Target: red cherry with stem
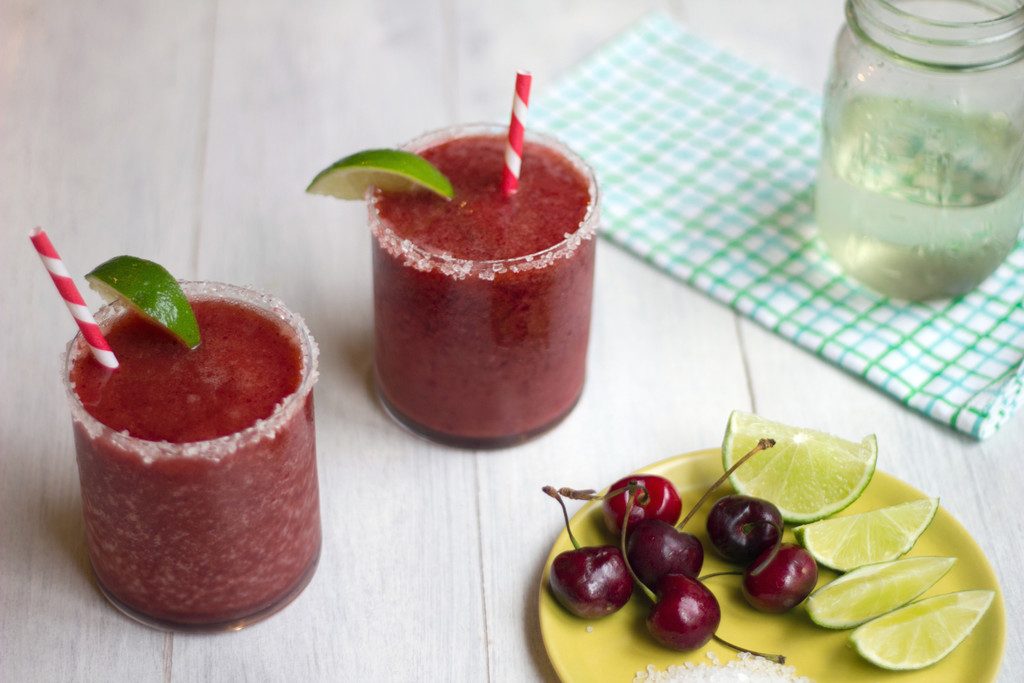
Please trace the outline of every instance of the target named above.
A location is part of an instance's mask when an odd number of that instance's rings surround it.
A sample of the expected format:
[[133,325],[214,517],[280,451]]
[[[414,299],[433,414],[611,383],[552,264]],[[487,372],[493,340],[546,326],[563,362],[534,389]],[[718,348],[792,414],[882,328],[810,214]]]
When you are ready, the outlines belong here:
[[633,586],[621,552],[616,546],[581,547],[571,530],[564,502],[559,494],[551,487],[544,487],[544,492],[557,500],[561,507],[567,531],[574,549],[560,553],[553,561],[549,573],[549,586],[556,600],[571,613],[583,618],[594,619],[608,615],[620,609],[631,598]]
[[[683,651],[699,648],[713,638],[724,645],[738,651],[745,651],[784,664],[785,658],[781,655],[765,654],[741,648],[717,636],[716,631],[720,622],[721,614],[717,599],[698,579],[681,574],[667,574],[659,581],[657,595],[641,581],[634,571],[627,556],[626,567],[629,574],[654,605],[646,621],[649,631],[658,642],[670,648]],[[620,548],[625,549],[630,516],[637,494],[637,485],[628,484],[629,495],[624,516],[625,522],[620,534]]]
[[780,613],[788,611],[804,600],[813,590],[816,584],[818,575],[817,565],[810,553],[800,546],[792,543],[782,543],[762,552],[744,573],[742,585],[743,594],[749,604],[760,611],[772,613]]
[[769,501],[746,495],[733,494],[725,496],[716,501],[709,512],[706,528],[711,545],[724,559],[747,566],[766,549],[773,547],[781,540],[783,521],[779,509]]
[[641,581],[648,585],[657,586],[661,578],[669,574],[682,574],[695,579],[699,574],[704,560],[704,550],[696,536],[678,530],[670,524],[658,519],[644,519],[629,534],[627,545],[627,555],[631,566]]
[[642,492],[632,506],[628,526],[634,527],[645,519],[658,519],[670,524],[675,524],[679,517],[682,505],[680,497],[673,484],[667,479],[661,476],[649,475],[632,475],[619,480],[611,486],[602,503],[602,509],[606,525],[613,534],[618,536],[623,528],[628,500],[630,483],[639,488]]

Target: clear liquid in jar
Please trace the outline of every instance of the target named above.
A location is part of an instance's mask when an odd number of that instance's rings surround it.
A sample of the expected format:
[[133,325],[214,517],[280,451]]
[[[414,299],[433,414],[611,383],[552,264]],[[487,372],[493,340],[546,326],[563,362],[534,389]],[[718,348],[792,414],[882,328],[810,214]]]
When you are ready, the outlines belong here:
[[832,131],[826,123],[826,143],[817,183],[816,197],[818,229],[830,252],[848,274],[887,296],[915,300],[957,296],[973,289],[999,266],[1016,242],[1024,217],[1024,189],[1017,180],[1021,137],[1004,115],[969,114],[949,109],[932,108],[906,100],[863,97],[848,103]]

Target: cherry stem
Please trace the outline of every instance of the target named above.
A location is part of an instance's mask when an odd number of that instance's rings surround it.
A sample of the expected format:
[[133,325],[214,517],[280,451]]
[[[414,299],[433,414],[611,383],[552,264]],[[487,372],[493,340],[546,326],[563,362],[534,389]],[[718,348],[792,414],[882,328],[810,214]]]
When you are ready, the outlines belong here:
[[780,535],[768,556],[756,567],[749,570],[749,575],[755,577],[761,574],[775,558],[779,551],[782,543],[782,539]]
[[[753,655],[773,661],[779,664],[784,664],[786,660],[785,656],[778,654],[771,654],[763,653],[745,648],[735,645],[716,634],[713,634],[713,638],[721,644],[738,652],[747,652]],[[698,581],[703,582],[711,578],[728,575],[731,576],[744,574],[737,570],[726,570],[724,571],[715,572],[699,577]]]
[[780,654],[772,654],[762,653],[735,645],[715,634],[713,638],[721,644],[738,652],[746,652],[753,655],[767,659],[779,664],[784,664],[786,660],[785,656]]
[[575,500],[583,500],[588,501],[602,498],[592,489],[587,489],[579,490],[568,487],[563,487],[556,490],[559,494],[567,498]]
[[737,570],[730,570],[726,571],[721,571],[708,574],[699,577],[698,581],[702,582],[708,579],[717,577],[722,576],[742,576],[744,572]]
[[637,502],[641,505],[646,505],[649,501],[649,496],[647,491],[643,484],[638,481],[631,481],[630,484],[611,490],[604,494],[598,494],[594,489],[585,489],[579,490],[568,487],[563,487],[557,490],[563,496],[571,499],[588,501],[609,499],[622,493],[630,490],[630,485],[638,486],[641,492]]
[[653,591],[643,583],[635,573],[629,562],[626,546],[627,530],[631,513],[638,495],[638,489],[644,488],[636,482],[630,482],[627,487],[629,494],[620,536],[620,550],[627,569],[632,579],[641,589],[647,597],[653,603],[657,603],[657,597]]
[[648,492],[644,484],[637,480],[631,480],[628,485],[609,491],[603,496],[599,496],[600,498],[609,499],[622,493],[627,491],[631,492],[635,489],[640,492],[635,502],[640,505],[646,505],[650,500]]
[[566,528],[570,540],[575,549],[579,550],[581,547],[577,540],[572,532],[566,507],[563,499],[559,492],[551,486],[544,486],[542,490],[545,493],[555,499],[559,504],[562,510]]
[[682,530],[686,524],[715,490],[739,467],[754,455],[775,445],[775,440],[770,438],[762,438],[758,442],[752,449],[735,463],[711,486],[691,509],[681,522],[675,526],[678,530]]
[[779,538],[783,535],[783,528],[778,524],[771,520],[762,519],[745,523],[742,527],[742,532],[745,534],[750,534],[754,527],[760,525],[768,525],[775,529]]
[[765,524],[769,525],[776,530],[777,536],[771,551],[764,561],[756,567],[749,570],[750,576],[758,576],[768,566],[778,553],[782,543],[783,537],[783,528],[779,525],[770,520],[757,520],[744,526],[751,527],[757,524]]

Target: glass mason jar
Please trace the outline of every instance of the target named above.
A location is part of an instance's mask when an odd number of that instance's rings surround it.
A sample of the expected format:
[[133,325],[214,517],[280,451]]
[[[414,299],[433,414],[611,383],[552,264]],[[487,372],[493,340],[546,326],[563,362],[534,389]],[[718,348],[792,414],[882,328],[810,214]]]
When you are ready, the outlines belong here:
[[972,290],[999,266],[1016,243],[1024,212],[1024,0],[846,0],[846,25],[838,35],[823,108],[822,150],[816,190],[816,213],[820,234],[831,254],[846,272],[878,292],[897,299],[922,300],[957,296]]
[[[372,192],[368,198],[369,225],[373,234],[374,370],[378,395],[388,414],[414,433],[439,443],[466,448],[496,448],[515,445],[547,431],[569,414],[581,395],[585,374],[594,275],[595,233],[599,218],[597,181],[589,165],[552,137],[527,132],[520,192],[496,205],[507,127],[475,123],[428,133],[407,144],[404,148],[428,155],[447,149],[447,161],[438,165],[452,176],[459,215],[433,213],[444,200],[427,196],[392,196]],[[536,181],[541,167],[561,169],[548,185],[527,187],[528,177]],[[480,235],[505,235],[500,251],[489,239],[480,238],[481,247],[466,246]],[[566,206],[583,218],[575,225],[562,224]],[[494,187],[493,195],[480,189]]]

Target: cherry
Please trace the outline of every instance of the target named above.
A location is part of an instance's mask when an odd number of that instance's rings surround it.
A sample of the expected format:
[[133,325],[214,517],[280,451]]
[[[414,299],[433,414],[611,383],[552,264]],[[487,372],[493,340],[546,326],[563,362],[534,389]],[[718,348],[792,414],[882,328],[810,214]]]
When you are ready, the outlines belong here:
[[783,524],[781,515],[777,507],[769,501],[745,495],[733,494],[719,499],[710,510],[706,526],[708,535],[713,547],[724,559],[747,566],[767,548],[773,547],[780,541]]
[[560,604],[573,614],[588,619],[600,618],[618,610],[631,598],[633,587],[620,551],[615,546],[600,546],[579,548],[561,553],[553,561],[549,576],[549,584],[552,592]]
[[627,556],[630,564],[640,581],[648,585],[657,586],[661,578],[668,574],[682,574],[693,578],[697,577],[703,564],[704,552],[701,543],[694,535],[679,531],[670,524],[658,519],[644,519],[629,534],[627,545]]
[[618,536],[622,529],[629,497],[629,487],[632,483],[642,490],[632,509],[628,526],[633,528],[644,519],[658,519],[670,524],[675,524],[681,512],[681,499],[673,484],[666,478],[655,475],[632,475],[618,481],[609,488],[610,493],[603,500],[602,508],[606,525],[613,534]]
[[721,613],[717,599],[706,587],[695,578],[682,574],[667,574],[658,582],[657,599],[646,620],[647,627],[652,636],[660,643],[675,650],[688,651],[702,647],[713,637],[720,623]]
[[801,546],[791,543],[782,543],[763,551],[743,574],[742,592],[749,604],[760,611],[775,613],[781,613],[789,610],[805,599],[814,588],[817,581],[818,571],[814,558]]
[[556,499],[562,508],[566,528],[574,549],[560,553],[553,561],[549,573],[549,586],[557,601],[570,612],[580,617],[594,619],[608,615],[620,609],[632,596],[633,584],[620,549],[614,546],[581,547],[570,528],[567,511],[560,495],[551,487],[544,487],[544,492]]

